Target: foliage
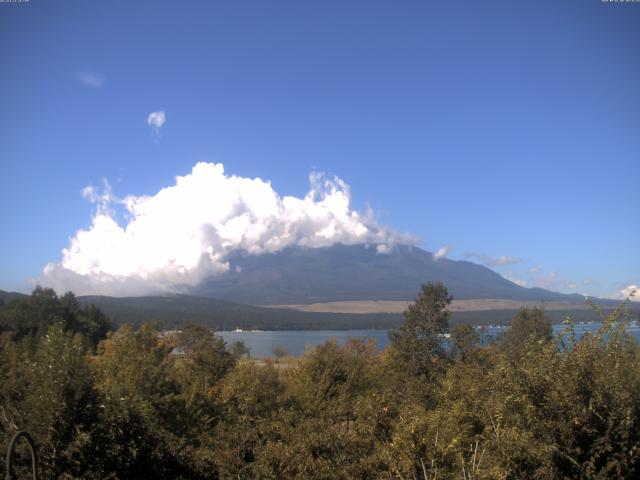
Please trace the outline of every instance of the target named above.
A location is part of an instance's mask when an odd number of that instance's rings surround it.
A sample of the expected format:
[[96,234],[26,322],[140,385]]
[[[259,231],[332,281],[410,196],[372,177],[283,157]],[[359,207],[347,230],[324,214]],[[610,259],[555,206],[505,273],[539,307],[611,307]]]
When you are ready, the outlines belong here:
[[38,339],[44,335],[52,324],[61,324],[64,330],[82,334],[94,346],[103,339],[111,328],[110,322],[100,309],[93,305],[81,306],[73,293],[68,292],[59,298],[54,290],[37,286],[30,296],[13,300],[5,305],[0,305],[0,332],[4,332],[14,340],[18,341],[24,338]]
[[454,359],[465,362],[473,359],[473,355],[480,340],[480,336],[473,326],[470,324],[459,324],[451,328],[451,355]]
[[81,474],[92,462],[92,449],[96,447],[91,438],[92,430],[99,422],[97,393],[94,389],[89,365],[86,358],[86,346],[81,337],[64,331],[61,322],[50,326],[33,347],[27,340],[11,345],[0,354],[0,431],[3,435],[2,447],[5,451],[10,435],[17,430],[25,430],[31,433],[39,447],[40,467],[44,478],[57,477],[65,473]]
[[240,359],[242,357],[246,355],[248,358],[250,355],[250,350],[243,341],[235,341],[230,346],[229,350],[236,359]]
[[547,315],[540,307],[519,312],[504,340],[480,347],[476,331],[468,325],[453,326],[448,349],[442,343],[448,327],[450,296],[441,284],[426,284],[405,315],[405,323],[391,335],[392,345],[379,352],[371,342],[352,340],[343,346],[332,340],[309,350],[302,357],[281,362],[244,358],[240,345],[229,348],[207,328],[186,324],[178,334],[167,334],[148,322],[137,329],[126,325],[107,335],[95,350],[92,344],[96,334],[69,294],[59,298],[43,289],[17,305],[14,299],[2,308],[4,326],[11,327],[0,350],[0,447],[5,447],[17,428],[30,431],[39,448],[43,478],[124,479],[172,478],[181,479],[518,479],[574,479],[637,478],[640,471],[640,346],[624,330],[629,320],[621,307],[605,318],[599,331],[579,337],[571,321],[561,337],[551,338]]
[[400,368],[428,383],[433,384],[442,373],[445,365],[446,352],[441,338],[448,330],[448,323],[450,315],[447,309],[452,299],[443,283],[428,283],[422,285],[419,295],[414,303],[410,305],[404,313],[404,321],[398,329],[391,330],[389,334],[392,352],[399,364]]
[[286,348],[282,346],[278,345],[272,349],[272,353],[273,353],[277,360],[280,360],[287,356],[288,352]]
[[537,306],[530,310],[525,307],[520,310],[513,319],[511,326],[505,335],[504,342],[505,348],[510,351],[513,355],[518,355],[527,344],[534,342],[549,342],[552,338],[552,326],[544,310]]

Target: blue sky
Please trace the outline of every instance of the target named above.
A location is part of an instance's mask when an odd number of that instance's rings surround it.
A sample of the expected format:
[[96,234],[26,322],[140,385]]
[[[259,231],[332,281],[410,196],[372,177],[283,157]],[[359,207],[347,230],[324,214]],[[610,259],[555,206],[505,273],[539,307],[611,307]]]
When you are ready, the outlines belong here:
[[[268,180],[279,195],[303,198],[309,190],[308,173],[318,170],[339,177],[351,186],[351,207],[361,213],[371,207],[379,224],[418,236],[418,244],[433,252],[449,244],[448,258],[484,262],[502,274],[530,286],[608,296],[631,284],[640,284],[640,188],[640,4],[603,3],[599,0],[559,1],[417,2],[251,2],[33,1],[0,5],[0,199],[3,229],[0,238],[0,289],[28,291],[47,263],[61,261],[63,251],[79,229],[89,229],[98,208],[81,195],[83,187],[109,181],[114,197],[152,195],[175,182],[175,176],[189,174],[197,162],[223,163],[226,174]],[[164,112],[167,120],[158,130],[146,123],[151,112]]]

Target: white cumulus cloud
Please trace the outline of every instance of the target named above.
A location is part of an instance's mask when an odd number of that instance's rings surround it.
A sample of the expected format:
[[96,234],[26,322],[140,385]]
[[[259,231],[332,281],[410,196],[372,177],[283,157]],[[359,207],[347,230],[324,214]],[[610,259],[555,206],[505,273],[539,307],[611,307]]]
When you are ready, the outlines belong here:
[[[380,226],[370,213],[360,213],[351,207],[350,187],[340,179],[315,172],[310,175],[310,190],[304,198],[279,195],[268,181],[225,174],[223,164],[197,163],[189,174],[177,177],[175,184],[162,189],[153,195],[115,197],[106,181],[102,193],[94,187],[84,188],[83,195],[97,205],[90,227],[79,231],[72,237],[59,262],[48,264],[44,270],[43,283],[60,290],[72,289],[80,294],[96,293],[119,295],[134,295],[166,291],[182,291],[186,285],[195,285],[208,276],[225,273],[230,268],[226,257],[233,251],[243,251],[255,255],[278,251],[290,246],[323,247],[339,243],[376,245],[378,252],[386,252],[396,243],[407,243],[413,240]],[[125,222],[119,222],[113,207],[124,209]]]
[[433,257],[434,260],[438,260],[444,258],[446,258],[448,254],[452,247],[450,244],[447,244],[437,250]]
[[521,257],[507,256],[506,255],[495,257],[479,253],[467,253],[465,256],[466,259],[474,258],[484,265],[489,267],[502,266],[510,265],[520,263],[523,261]]
[[628,298],[632,301],[640,302],[640,286],[635,284],[630,284],[620,290],[613,295],[612,294],[612,298],[624,300]]
[[147,124],[151,127],[153,135],[157,138],[159,134],[161,128],[166,122],[166,115],[164,111],[156,111],[150,113],[147,118]]

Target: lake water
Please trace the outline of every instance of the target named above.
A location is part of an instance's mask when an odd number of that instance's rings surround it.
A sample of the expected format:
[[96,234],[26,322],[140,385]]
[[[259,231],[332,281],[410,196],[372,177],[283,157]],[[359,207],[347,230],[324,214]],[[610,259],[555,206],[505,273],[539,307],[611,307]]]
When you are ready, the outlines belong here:
[[[215,332],[222,337],[229,345],[236,341],[243,341],[250,351],[252,357],[273,357],[272,349],[277,346],[285,347],[289,355],[296,356],[302,355],[309,346],[316,346],[334,337],[338,343],[343,344],[350,338],[368,339],[373,337],[379,350],[385,347],[389,344],[388,330],[320,330],[316,331],[304,330],[288,330],[286,331],[231,331]],[[485,341],[504,333],[508,328],[497,326],[485,328],[482,332],[482,337]],[[602,325],[598,323],[590,323],[586,324],[576,324],[575,329],[578,337],[587,332],[594,332]],[[628,332],[640,342],[640,326],[632,324],[627,327]],[[553,325],[554,333],[559,333],[564,329],[564,325]]]

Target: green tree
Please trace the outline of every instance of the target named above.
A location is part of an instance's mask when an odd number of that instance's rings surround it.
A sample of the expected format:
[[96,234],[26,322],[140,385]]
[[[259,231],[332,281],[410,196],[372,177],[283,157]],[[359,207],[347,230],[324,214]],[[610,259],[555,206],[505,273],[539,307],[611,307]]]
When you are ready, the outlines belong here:
[[93,384],[93,380],[86,358],[86,344],[80,335],[64,331],[61,322],[50,326],[35,346],[28,340],[12,345],[0,355],[0,434],[4,451],[9,437],[18,430],[26,430],[32,435],[38,447],[40,473],[45,478],[57,478],[64,474],[80,478],[90,478],[88,473],[93,463],[93,453],[98,446],[92,439],[92,431],[98,423],[99,401]]
[[513,355],[518,355],[526,343],[533,342],[537,342],[546,343],[552,340],[553,334],[552,325],[543,308],[536,306],[531,310],[525,307],[521,308],[513,319],[510,327],[507,331],[504,338],[504,348]]
[[403,313],[404,321],[398,329],[390,331],[389,335],[392,349],[413,375],[429,378],[437,371],[441,369],[441,361],[446,355],[441,336],[447,332],[450,314],[447,308],[452,299],[442,282],[423,284],[418,297],[414,303]]
[[93,346],[106,337],[107,332],[111,330],[111,323],[101,310],[93,305],[82,307],[73,293],[68,292],[59,298],[54,290],[37,286],[29,297],[14,300],[0,309],[0,331],[5,330],[10,332],[10,336],[16,341],[28,337],[36,341],[45,334],[50,326],[56,323],[62,325],[64,330],[82,334]]
[[286,444],[270,443],[258,462],[273,466],[269,478],[379,478],[378,462],[376,455],[377,435],[380,419],[385,416],[388,405],[376,392],[377,355],[374,342],[351,339],[342,347],[333,339],[309,350],[301,360],[289,369],[281,370],[288,387],[287,395],[291,400],[290,410],[281,416],[284,424],[280,424],[279,430],[286,440]]
[[235,364],[235,357],[227,351],[224,340],[216,335],[208,328],[193,324],[186,324],[177,336],[175,342],[175,347],[183,354],[181,364],[183,368],[182,378],[196,391],[205,392],[226,374]]
[[235,358],[239,359],[244,356],[250,356],[250,350],[243,341],[236,341],[231,344],[230,351]]
[[172,346],[160,340],[156,326],[146,323],[137,331],[126,325],[120,328],[99,346],[99,354],[93,363],[96,375],[96,385],[102,399],[102,422],[96,436],[104,447],[95,459],[97,469],[110,473],[116,478],[176,478],[188,471],[187,464],[181,456],[187,447],[179,448],[188,438],[188,426],[185,402],[181,400],[180,384],[172,376],[173,359],[171,355]]
[[278,371],[271,363],[261,366],[248,362],[239,364],[222,380],[219,400],[221,411],[220,420],[210,434],[207,444],[215,460],[221,478],[238,479],[269,478],[287,478],[278,475],[266,474],[274,468],[266,458],[265,453],[271,443],[288,445],[291,440],[282,430],[282,418],[286,409],[285,386],[281,380]]
[[476,349],[479,343],[479,336],[472,324],[459,324],[451,328],[451,334],[450,338],[451,352],[452,357],[457,360],[466,361],[473,357]]
[[273,346],[272,352],[276,358],[276,361],[279,361],[286,357],[288,353],[287,349],[282,346],[278,345],[274,347]]

